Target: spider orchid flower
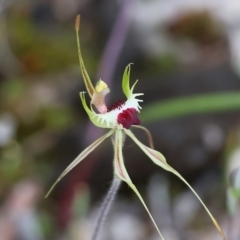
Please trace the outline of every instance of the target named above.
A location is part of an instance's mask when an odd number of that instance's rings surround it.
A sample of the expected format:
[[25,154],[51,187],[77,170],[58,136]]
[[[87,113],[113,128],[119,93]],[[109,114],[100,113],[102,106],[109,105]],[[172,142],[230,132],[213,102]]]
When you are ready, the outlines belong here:
[[[136,187],[131,180],[125,167],[122,149],[124,142],[126,136],[130,137],[149,158],[157,165],[167,171],[171,172],[183,181],[191,190],[194,193],[205,209],[222,237],[222,239],[226,239],[223,232],[217,222],[199,196],[185,179],[174,169],[167,163],[165,157],[159,152],[153,149],[153,145],[150,132],[146,128],[139,126],[140,122],[138,115],[141,108],[139,103],[143,101],[137,98],[144,94],[142,93],[134,93],[134,88],[137,82],[137,80],[130,89],[129,77],[130,79],[130,71],[131,63],[126,67],[123,75],[122,84],[122,88],[127,100],[125,101],[120,100],[110,107],[107,107],[105,103],[105,97],[110,91],[106,83],[100,79],[94,88],[93,85],[85,68],[81,52],[79,37],[80,16],[78,16],[76,22],[76,28],[79,58],[81,70],[87,91],[91,99],[90,107],[87,105],[85,97],[85,92],[80,92],[80,97],[85,110],[93,124],[97,126],[97,127],[110,129],[107,133],[98,139],[80,153],[74,161],[66,168],[53,185],[46,196],[48,196],[56,184],[70,171],[106,139],[112,136],[114,151],[114,158],[113,162],[114,170],[114,176],[127,183],[130,188],[136,193],[150,217],[162,240],[164,239],[153,218],[148,208]],[[132,127],[139,128],[145,131],[148,137],[150,147],[147,146],[140,142],[130,129]],[[98,112],[94,112],[92,105],[96,108]]]

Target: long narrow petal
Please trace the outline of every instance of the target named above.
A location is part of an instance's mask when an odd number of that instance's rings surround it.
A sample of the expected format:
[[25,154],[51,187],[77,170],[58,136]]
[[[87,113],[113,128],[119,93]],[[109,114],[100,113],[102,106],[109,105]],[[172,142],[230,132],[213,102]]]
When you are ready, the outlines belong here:
[[143,151],[154,163],[166,170],[171,172],[177,176],[186,184],[199,200],[203,206],[206,210],[211,219],[219,232],[223,239],[226,240],[225,236],[222,230],[219,225],[206,206],[198,195],[195,191],[185,179],[174,169],[167,163],[165,157],[159,152],[147,147],[138,140],[130,130],[124,129],[125,133],[130,137],[132,138],[132,139]]
[[90,97],[92,98],[95,91],[93,86],[86,69],[84,63],[81,53],[80,39],[79,37],[80,19],[80,15],[78,15],[76,19],[75,27],[77,40],[78,53],[79,59],[80,67],[84,81],[86,88]]
[[132,125],[131,127],[137,128],[143,130],[145,133],[148,139],[149,144],[150,148],[154,149],[154,145],[152,136],[149,130],[146,128],[140,125]]
[[69,166],[65,169],[52,186],[48,192],[45,197],[49,197],[48,196],[59,181],[70,171],[78,164],[89,154],[98,146],[107,138],[112,135],[115,130],[113,129],[98,139],[85,149],[75,158]]
[[164,240],[164,239],[153,218],[149,210],[140,194],[135,186],[132,182],[128,174],[124,164],[123,153],[122,155],[123,138],[124,138],[122,130],[117,130],[115,134],[114,147],[114,172],[117,177],[126,182],[129,186],[136,194],[142,203],[144,207],[149,215],[162,240]]

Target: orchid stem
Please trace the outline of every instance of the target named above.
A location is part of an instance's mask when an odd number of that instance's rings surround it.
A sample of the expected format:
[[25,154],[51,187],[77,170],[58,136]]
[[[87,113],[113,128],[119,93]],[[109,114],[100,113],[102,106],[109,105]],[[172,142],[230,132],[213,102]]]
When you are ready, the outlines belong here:
[[115,197],[120,186],[122,181],[119,179],[115,177],[114,178],[110,188],[101,206],[100,211],[95,229],[93,233],[92,240],[98,240],[99,236],[105,221]]

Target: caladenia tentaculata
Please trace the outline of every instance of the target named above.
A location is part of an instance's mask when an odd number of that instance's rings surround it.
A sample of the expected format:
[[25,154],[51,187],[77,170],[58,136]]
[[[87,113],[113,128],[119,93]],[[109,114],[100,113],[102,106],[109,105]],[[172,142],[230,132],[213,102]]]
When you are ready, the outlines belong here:
[[[114,158],[113,162],[114,170],[114,176],[119,179],[127,183],[130,188],[135,192],[149,215],[161,238],[164,239],[153,218],[149,210],[139,192],[131,180],[125,167],[122,149],[124,142],[126,136],[130,137],[149,158],[157,165],[167,171],[171,172],[183,181],[191,190],[196,196],[207,212],[218,231],[224,240],[226,239],[222,230],[217,222],[199,196],[186,180],[174,169],[168,164],[164,156],[153,148],[152,138],[150,132],[144,127],[140,125],[140,121],[138,117],[141,107],[139,103],[144,101],[138,98],[144,94],[142,93],[134,93],[134,88],[137,82],[137,80],[130,88],[130,71],[131,63],[126,67],[123,74],[122,87],[123,92],[126,97],[126,101],[120,100],[110,107],[106,106],[105,101],[105,97],[110,91],[106,83],[100,79],[94,88],[85,67],[81,52],[79,37],[80,16],[77,16],[76,23],[76,29],[79,59],[81,71],[87,91],[91,99],[90,108],[86,102],[85,92],[80,92],[80,98],[85,110],[93,124],[97,126],[97,127],[109,129],[107,133],[98,139],[81,152],[71,164],[66,168],[53,185],[46,196],[48,196],[56,184],[70,171],[106,139],[112,136],[114,151]],[[149,147],[140,142],[130,129],[135,127],[145,131],[149,140]],[[93,104],[97,111],[96,113],[93,109]]]

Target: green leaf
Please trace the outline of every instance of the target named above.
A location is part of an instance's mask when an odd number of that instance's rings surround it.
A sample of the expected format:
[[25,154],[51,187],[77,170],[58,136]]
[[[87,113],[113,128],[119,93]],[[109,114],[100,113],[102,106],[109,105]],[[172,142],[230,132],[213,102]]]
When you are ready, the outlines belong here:
[[240,109],[240,92],[236,90],[236,92],[209,94],[196,95],[191,97],[185,97],[177,98],[169,100],[159,101],[152,103],[148,105],[144,106],[144,111],[141,112],[141,121],[144,123],[155,122],[153,121],[169,119],[193,114],[208,113],[213,113]]
[[217,229],[224,240],[226,240],[225,236],[223,232],[217,222],[208,209],[201,199],[195,191],[187,181],[174,169],[167,163],[165,158],[161,153],[146,146],[139,141],[130,130],[124,129],[125,132],[143,151],[153,162],[167,171],[171,172],[180,178],[190,189],[195,195],[201,203],[207,212],[214,224]]

